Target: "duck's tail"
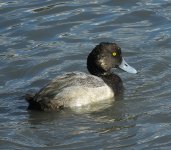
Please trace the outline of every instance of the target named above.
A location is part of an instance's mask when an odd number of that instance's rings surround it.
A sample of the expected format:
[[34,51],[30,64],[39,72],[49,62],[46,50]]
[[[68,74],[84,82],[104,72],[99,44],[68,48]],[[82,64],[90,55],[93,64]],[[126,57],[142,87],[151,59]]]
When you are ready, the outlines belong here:
[[31,94],[27,94],[25,95],[25,99],[29,104],[28,109],[33,110],[41,110],[40,104],[39,103],[35,101],[34,97],[36,96]]

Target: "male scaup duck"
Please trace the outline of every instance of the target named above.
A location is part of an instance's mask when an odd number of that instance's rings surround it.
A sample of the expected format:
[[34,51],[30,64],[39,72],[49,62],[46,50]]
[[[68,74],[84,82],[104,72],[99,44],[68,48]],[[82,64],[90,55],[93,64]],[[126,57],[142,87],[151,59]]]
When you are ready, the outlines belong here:
[[82,72],[73,72],[57,77],[54,79],[37,93],[33,96],[29,95],[26,96],[26,100],[27,100],[29,104],[28,109],[49,110],[59,110],[66,107],[70,108],[74,108],[80,106],[84,106],[96,102],[104,101],[108,99],[114,98],[114,96],[118,94],[123,88],[122,81],[119,76],[116,75],[111,72],[111,68],[119,68],[130,73],[138,73],[135,69],[128,65],[122,56],[121,49],[117,44],[113,43],[102,42],[94,48],[88,56],[87,61],[87,68],[90,73],[91,74],[87,74]]

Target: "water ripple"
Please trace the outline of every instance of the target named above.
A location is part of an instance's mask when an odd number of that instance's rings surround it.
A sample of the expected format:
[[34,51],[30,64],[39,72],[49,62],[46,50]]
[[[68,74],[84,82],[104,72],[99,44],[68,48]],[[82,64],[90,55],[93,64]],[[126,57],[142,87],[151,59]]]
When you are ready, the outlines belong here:
[[[89,1],[83,0],[75,0],[71,1],[63,0],[56,1],[52,0],[43,1],[35,0],[28,1],[20,0],[2,0],[0,4],[0,47],[1,51],[0,58],[0,95],[1,99],[0,104],[0,135],[1,149],[108,149],[170,149],[170,111],[171,105],[170,101],[171,59],[171,35],[170,31],[171,15],[170,11],[171,3],[167,0],[132,0],[128,1],[96,0]],[[108,105],[106,104],[92,108],[86,108],[84,112],[79,112],[63,111],[55,113],[31,112],[27,110],[27,104],[23,99],[24,94],[28,91],[35,93],[52,78],[63,73],[71,71],[82,71],[87,72],[86,65],[86,58],[92,47],[102,41],[116,41],[122,48],[126,60],[138,70],[138,75],[133,75],[127,74],[121,71],[116,71],[124,81],[125,91],[122,100],[113,103]]]

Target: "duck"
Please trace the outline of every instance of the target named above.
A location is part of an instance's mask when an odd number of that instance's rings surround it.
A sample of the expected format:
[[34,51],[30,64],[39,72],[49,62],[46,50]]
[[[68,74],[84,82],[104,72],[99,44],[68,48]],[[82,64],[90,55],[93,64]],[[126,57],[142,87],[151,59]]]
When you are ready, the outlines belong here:
[[111,99],[115,100],[116,95],[123,90],[123,83],[120,77],[112,72],[112,68],[118,68],[130,73],[136,74],[137,70],[129,65],[127,63],[122,55],[121,49],[116,43],[112,42],[113,43],[107,42],[101,42],[93,48],[93,49],[89,54],[87,58],[87,68],[90,74],[82,72],[70,72],[60,76],[58,76],[50,81],[47,85],[43,87],[40,91],[33,95],[28,93],[25,98],[29,104],[27,109],[34,110],[40,110],[44,111],[59,110],[66,108],[76,109],[79,107],[85,107],[90,104],[97,103],[102,101],[106,101],[107,99]]

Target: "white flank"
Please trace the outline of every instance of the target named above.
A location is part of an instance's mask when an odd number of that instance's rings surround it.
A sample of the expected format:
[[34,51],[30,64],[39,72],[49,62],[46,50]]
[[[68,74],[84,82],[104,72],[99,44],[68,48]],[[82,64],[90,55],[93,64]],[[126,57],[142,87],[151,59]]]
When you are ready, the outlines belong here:
[[105,85],[101,87],[92,88],[79,86],[73,86],[63,89],[60,93],[56,95],[55,99],[59,99],[61,98],[70,100],[65,104],[68,105],[70,107],[78,107],[90,104],[101,101],[106,101],[104,100],[110,99],[114,97],[114,94],[110,87],[106,85]]

